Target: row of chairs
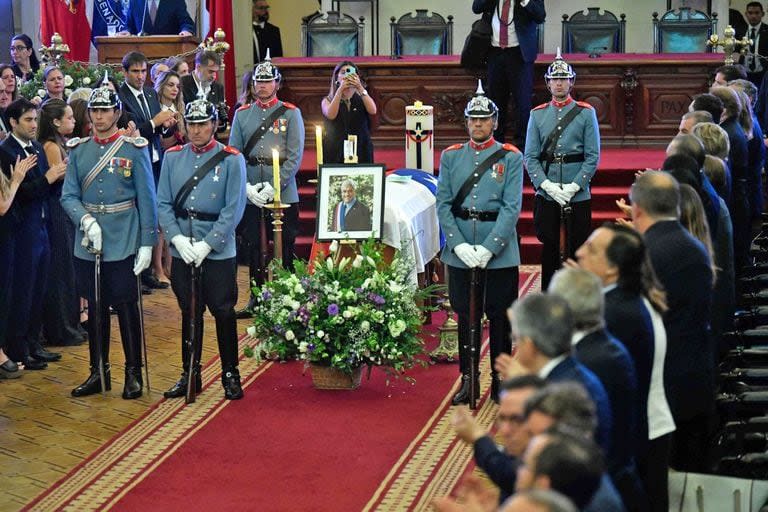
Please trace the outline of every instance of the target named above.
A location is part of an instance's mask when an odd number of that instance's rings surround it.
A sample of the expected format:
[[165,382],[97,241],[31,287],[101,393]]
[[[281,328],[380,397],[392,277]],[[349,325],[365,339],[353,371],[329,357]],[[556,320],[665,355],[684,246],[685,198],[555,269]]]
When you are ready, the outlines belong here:
[[[622,13],[618,17],[611,12],[594,6],[569,16],[565,13],[562,17],[562,40],[561,47],[565,53],[623,53],[625,49],[626,15]],[[416,14],[406,13],[398,19],[390,17],[391,56],[395,57],[403,55],[444,55],[453,53],[453,16],[444,17],[436,12],[428,13],[427,9],[416,9]],[[363,54],[365,20],[363,16],[356,20],[351,16],[334,10],[307,17],[302,24],[302,49],[304,56],[359,56]],[[686,7],[666,11],[661,17],[656,11],[652,16],[654,53],[696,53],[712,50],[705,44],[711,35],[717,33],[717,13],[708,14]],[[543,52],[544,26],[538,25],[539,51]]]

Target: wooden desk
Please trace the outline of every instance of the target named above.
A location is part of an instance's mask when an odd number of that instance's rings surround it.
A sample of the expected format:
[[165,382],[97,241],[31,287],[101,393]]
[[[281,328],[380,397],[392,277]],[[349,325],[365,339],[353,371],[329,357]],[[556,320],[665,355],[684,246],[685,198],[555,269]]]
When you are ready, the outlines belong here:
[[[140,51],[150,60],[161,59],[195,50],[200,42],[193,36],[163,35],[155,35],[153,36],[100,36],[96,38],[98,53],[98,59],[100,63],[120,64],[124,55],[132,51]],[[194,60],[194,55],[190,55],[186,60],[190,63],[190,69]]]
[[[578,74],[572,96],[590,103],[596,108],[603,144],[609,146],[663,146],[676,134],[680,119],[695,95],[707,91],[715,68],[723,64],[723,54],[606,54],[599,58],[590,58],[585,54],[571,54],[564,56]],[[379,109],[373,136],[376,147],[402,147],[405,127],[405,106],[419,100],[434,107],[436,145],[442,147],[467,140],[463,111],[468,100],[476,89],[478,76],[460,67],[458,55],[446,56],[408,56],[395,60],[385,57],[362,57],[355,60]],[[280,98],[299,105],[309,134],[314,132],[314,124],[322,124],[321,99],[327,94],[332,69],[343,58],[276,58],[276,62],[284,78]],[[555,56],[540,54],[535,64],[534,77],[534,105],[550,100],[542,75]],[[514,105],[509,102],[510,119],[515,117]]]

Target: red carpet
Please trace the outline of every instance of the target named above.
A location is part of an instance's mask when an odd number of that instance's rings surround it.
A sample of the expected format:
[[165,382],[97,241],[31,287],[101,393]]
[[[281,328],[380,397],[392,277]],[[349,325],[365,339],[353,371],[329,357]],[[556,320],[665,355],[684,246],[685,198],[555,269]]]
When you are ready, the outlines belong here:
[[[375,370],[357,391],[323,392],[313,389],[309,375],[301,376],[301,364],[256,363],[251,358],[241,362],[246,397],[241,402],[224,402],[218,381],[217,360],[208,366],[203,376],[207,387],[194,405],[185,408],[182,401],[160,401],[148,413],[28,506],[28,510],[311,510],[424,509],[432,497],[448,493],[466,468],[472,452],[456,442],[449,424],[449,400],[458,377],[457,365],[435,365],[411,371],[415,385],[401,380],[386,384],[383,373]],[[538,273],[521,272],[521,293],[536,288]],[[484,392],[478,417],[489,423],[493,410]],[[428,350],[435,346],[434,325],[425,329]],[[483,390],[487,391],[488,357],[484,359]]]

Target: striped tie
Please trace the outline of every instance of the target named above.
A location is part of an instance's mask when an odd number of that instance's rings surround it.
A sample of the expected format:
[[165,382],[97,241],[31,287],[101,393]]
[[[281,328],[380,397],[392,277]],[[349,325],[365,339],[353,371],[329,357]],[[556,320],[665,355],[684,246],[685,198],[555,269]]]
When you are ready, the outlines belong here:
[[507,48],[508,44],[508,35],[509,15],[511,0],[504,0],[501,14],[500,23],[499,33],[500,39],[500,48]]

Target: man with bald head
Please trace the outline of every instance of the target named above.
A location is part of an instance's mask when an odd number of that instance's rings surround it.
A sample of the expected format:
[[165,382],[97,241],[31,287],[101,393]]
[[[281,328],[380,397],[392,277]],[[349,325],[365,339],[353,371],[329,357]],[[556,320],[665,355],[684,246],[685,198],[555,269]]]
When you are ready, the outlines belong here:
[[692,134],[692,130],[695,125],[702,122],[714,122],[712,115],[710,112],[702,110],[687,111],[682,117],[679,127],[678,135]]
[[658,171],[648,171],[638,177],[630,190],[634,227],[643,235],[653,267],[667,296],[668,311],[663,315],[669,341],[664,376],[668,400],[678,429],[673,433],[671,464],[676,470],[701,471],[705,468],[708,426],[714,407],[714,348],[709,325],[713,276],[706,251],[701,243],[690,234],[679,221],[680,192],[678,183],[670,174]]

